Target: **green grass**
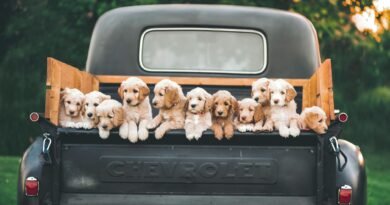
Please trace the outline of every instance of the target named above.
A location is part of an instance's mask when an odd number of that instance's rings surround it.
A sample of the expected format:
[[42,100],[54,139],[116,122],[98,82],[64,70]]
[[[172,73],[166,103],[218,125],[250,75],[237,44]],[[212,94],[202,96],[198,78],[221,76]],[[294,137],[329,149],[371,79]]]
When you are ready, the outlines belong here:
[[[365,157],[366,161],[367,170],[368,176],[368,205],[377,205],[390,204],[390,165],[389,161],[390,157],[390,152],[378,152],[368,151],[363,153]],[[19,161],[20,158],[16,157],[0,156],[0,205],[11,205],[16,204],[17,180]]]

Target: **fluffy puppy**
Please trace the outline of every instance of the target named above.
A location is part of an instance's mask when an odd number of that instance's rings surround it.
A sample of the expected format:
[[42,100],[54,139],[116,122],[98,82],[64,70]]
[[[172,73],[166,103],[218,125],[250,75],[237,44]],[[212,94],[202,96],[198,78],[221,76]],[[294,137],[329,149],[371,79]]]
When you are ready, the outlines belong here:
[[115,100],[111,99],[103,101],[100,105],[97,106],[96,110],[96,114],[99,120],[98,127],[99,131],[99,135],[102,139],[106,139],[109,137],[111,128],[112,129],[118,127],[122,124],[123,120],[123,113],[122,104]]
[[298,136],[300,133],[298,126],[298,119],[299,115],[296,112],[297,105],[294,99],[297,94],[293,86],[286,81],[281,79],[277,79],[279,80],[272,81],[269,86],[270,92],[271,117],[271,119],[275,128],[279,130],[279,134],[283,137],[286,138],[290,135],[294,137]]
[[[237,115],[234,121],[236,129],[241,132],[251,132],[254,130],[255,122],[255,115],[256,111],[260,113],[256,115],[262,115],[261,108],[256,101],[250,98],[246,98],[238,102],[238,117]],[[261,109],[257,109],[258,106]]]
[[77,128],[81,128],[83,124],[82,109],[85,98],[84,94],[79,90],[74,88],[65,88],[60,94],[60,99],[61,103],[60,107],[59,122],[60,126],[64,127]]
[[172,129],[179,129],[184,127],[185,115],[185,111],[184,109],[186,101],[186,98],[183,93],[181,87],[177,83],[172,81],[168,79],[164,79],[159,82],[155,85],[154,92],[154,97],[152,103],[155,108],[159,109],[159,113],[151,122],[148,127],[150,129],[156,128],[155,133],[156,139],[160,139],[164,136],[166,132]]
[[186,112],[185,124],[184,126],[186,134],[186,138],[189,140],[195,139],[198,140],[202,135],[204,131],[211,127],[211,114],[210,112],[212,104],[212,96],[206,91],[203,88],[197,87],[188,92],[186,98],[187,96],[186,108],[185,106]]
[[93,91],[85,95],[85,99],[83,105],[83,128],[85,129],[89,129],[96,128],[96,127],[98,123],[98,118],[96,115],[96,108],[99,104],[105,100],[111,99],[111,96],[107,95],[104,94],[98,91]]
[[234,115],[237,111],[238,104],[236,99],[233,97],[229,91],[222,90],[217,92],[213,95],[212,118],[212,126],[211,128],[214,132],[215,137],[219,140],[223,139],[223,137],[230,139],[234,136],[234,123],[233,121]]
[[310,129],[317,133],[318,134],[325,134],[328,128],[326,122],[327,118],[325,113],[320,107],[314,106],[313,107],[305,108],[300,115],[298,125],[299,123],[299,128],[305,130]]
[[261,78],[256,81],[252,83],[252,97],[255,101],[259,103],[257,107],[256,106],[255,118],[255,122],[254,131],[269,131],[267,132],[273,131],[273,124],[271,119],[270,118],[270,97],[269,86],[272,81],[269,79],[265,78]]
[[120,128],[119,133],[121,138],[130,140],[133,144],[139,140],[145,141],[149,135],[147,128],[148,123],[152,120],[152,113],[151,106],[149,102],[149,97],[150,90],[145,82],[140,79],[136,77],[131,77],[126,80],[122,82],[120,87],[118,89],[118,93],[123,102],[124,117],[124,121]]

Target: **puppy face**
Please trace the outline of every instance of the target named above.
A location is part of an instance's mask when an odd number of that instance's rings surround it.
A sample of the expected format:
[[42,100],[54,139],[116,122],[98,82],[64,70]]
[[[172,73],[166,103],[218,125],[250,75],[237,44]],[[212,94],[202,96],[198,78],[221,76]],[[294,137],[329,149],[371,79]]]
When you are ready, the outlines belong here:
[[250,123],[254,122],[255,111],[257,106],[257,102],[254,100],[250,98],[246,98],[238,102],[238,107],[239,111],[238,118],[239,122],[244,123]]
[[266,78],[261,78],[256,81],[252,83],[252,98],[257,102],[261,104],[264,104],[269,102],[269,84],[272,81]]
[[158,109],[164,108],[165,109],[169,109],[173,107],[176,104],[180,102],[181,96],[185,96],[184,95],[181,88],[177,83],[167,79],[165,79],[156,84],[154,91],[155,96],[154,97],[152,101],[153,106]]
[[102,129],[108,131],[112,129],[121,125],[123,121],[123,111],[122,106],[119,102],[109,99],[111,100],[106,100],[101,103],[101,104],[97,106],[96,111],[99,121],[98,125],[99,129]]
[[279,80],[273,81],[271,82],[269,87],[270,93],[270,101],[271,105],[275,106],[279,106],[282,107],[287,105],[290,101],[294,99],[297,94],[293,86],[286,81],[281,79],[277,79]]
[[109,95],[106,95],[98,91],[93,91],[85,95],[84,108],[84,114],[87,118],[91,120],[95,120],[97,118],[96,115],[96,107],[102,102],[111,98]]
[[306,109],[304,119],[306,126],[314,131],[319,134],[325,134],[328,128],[326,122],[327,118],[325,113],[321,108],[314,106],[315,107],[308,108]]
[[124,81],[122,82],[120,87],[118,89],[118,93],[122,100],[123,100],[123,104],[126,104],[130,106],[136,106],[139,104],[149,95],[150,91],[146,83],[140,79],[135,77],[131,77]]
[[198,114],[203,112],[207,112],[211,109],[212,103],[212,96],[206,91],[202,88],[196,87],[198,88],[193,89],[189,92],[187,94],[187,102],[186,107],[188,111],[194,114]]
[[65,113],[67,116],[76,117],[81,115],[82,106],[85,99],[85,97],[83,93],[77,89],[75,89],[65,88],[60,94],[61,100],[64,105],[65,111]]
[[225,118],[229,116],[232,116],[237,110],[238,104],[236,100],[231,94],[230,92],[226,91],[219,91],[213,95],[213,105],[212,107],[213,115],[217,117]]

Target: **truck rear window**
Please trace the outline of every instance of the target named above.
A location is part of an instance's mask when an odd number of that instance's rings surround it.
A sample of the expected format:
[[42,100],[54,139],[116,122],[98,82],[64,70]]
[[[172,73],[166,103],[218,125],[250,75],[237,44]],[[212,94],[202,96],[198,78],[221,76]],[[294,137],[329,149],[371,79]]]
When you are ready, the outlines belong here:
[[265,69],[267,61],[266,52],[266,40],[263,34],[257,31],[240,29],[218,29],[196,28],[155,28],[146,30],[141,36],[140,45],[139,61],[142,68],[148,71],[155,72],[194,72],[217,73],[229,73],[252,74],[260,73]]

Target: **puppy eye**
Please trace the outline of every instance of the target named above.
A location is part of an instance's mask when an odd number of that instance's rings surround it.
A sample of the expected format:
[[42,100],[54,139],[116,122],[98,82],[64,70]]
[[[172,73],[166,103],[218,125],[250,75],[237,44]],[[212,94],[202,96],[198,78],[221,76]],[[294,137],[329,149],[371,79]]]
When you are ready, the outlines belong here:
[[322,123],[323,121],[323,119],[321,119],[317,122]]
[[134,89],[133,91],[134,93],[138,93],[138,90]]
[[241,111],[243,111],[242,107],[240,110]]
[[272,92],[271,90],[271,94],[274,94],[273,90]]
[[226,102],[224,102],[224,105],[226,106],[230,105]]
[[81,103],[76,103],[77,106],[81,105],[79,104]]
[[216,105],[218,105],[218,102],[213,103]]
[[71,102],[69,101],[66,102],[67,104],[71,104]]
[[125,89],[124,92],[127,93],[127,89]]
[[200,97],[198,97],[198,101],[202,101],[202,98]]
[[159,93],[159,96],[163,96],[163,93]]
[[108,115],[108,118],[112,119],[114,117],[112,115]]
[[89,104],[90,103],[86,103],[85,106],[88,106]]
[[98,103],[96,103],[92,104],[96,107],[98,106]]
[[284,95],[286,93],[283,91],[281,91],[281,94]]
[[265,92],[267,90],[265,88],[261,88],[261,92]]
[[249,111],[252,112],[255,110],[251,108],[250,107]]

